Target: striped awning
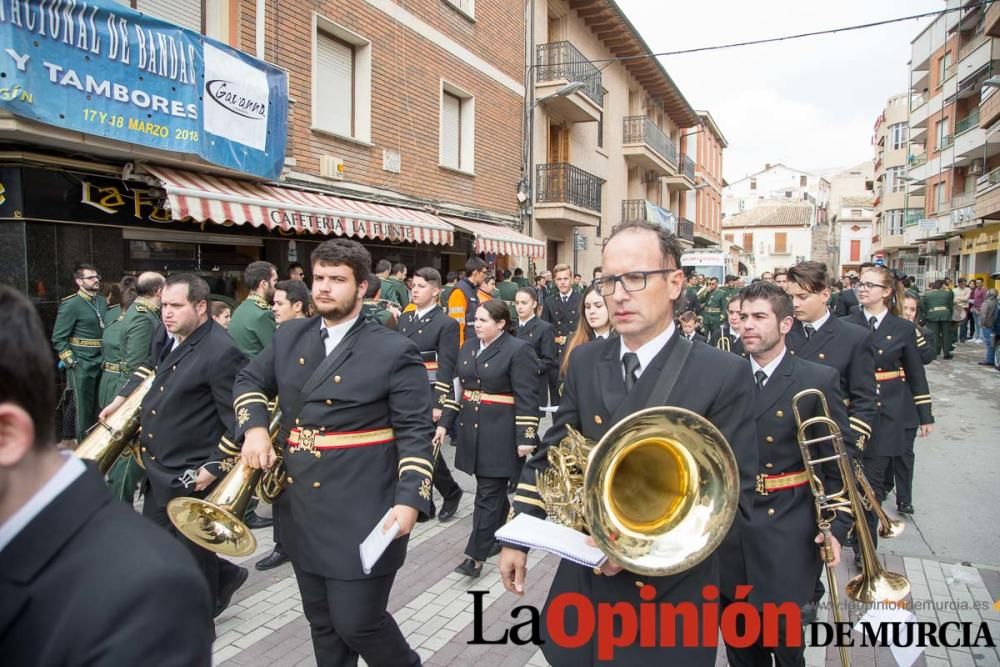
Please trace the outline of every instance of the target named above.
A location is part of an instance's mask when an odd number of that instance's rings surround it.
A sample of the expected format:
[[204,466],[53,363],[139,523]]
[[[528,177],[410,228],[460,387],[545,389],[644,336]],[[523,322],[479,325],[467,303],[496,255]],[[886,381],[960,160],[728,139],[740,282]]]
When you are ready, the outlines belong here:
[[541,241],[502,226],[483,222],[450,217],[443,217],[445,221],[464,231],[471,233],[474,237],[474,251],[479,252],[491,252],[496,254],[534,258],[545,258],[545,243]]
[[147,170],[163,182],[173,219],[252,226],[336,236],[442,245],[453,245],[454,228],[439,218],[424,212],[290,188],[156,166],[146,166]]

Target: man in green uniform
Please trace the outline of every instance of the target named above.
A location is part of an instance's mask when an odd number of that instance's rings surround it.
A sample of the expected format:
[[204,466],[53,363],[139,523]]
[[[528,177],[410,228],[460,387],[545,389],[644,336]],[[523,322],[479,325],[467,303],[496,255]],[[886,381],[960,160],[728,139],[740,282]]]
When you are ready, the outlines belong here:
[[400,262],[393,265],[389,276],[382,280],[381,294],[381,298],[399,305],[400,310],[404,309],[410,302],[408,290],[405,283],[407,272],[406,266]]
[[277,325],[271,307],[278,276],[276,267],[267,261],[254,261],[244,270],[244,281],[251,291],[249,295],[233,312],[228,332],[242,352],[251,358],[255,357],[270,343]]
[[942,355],[944,359],[951,359],[952,333],[951,322],[954,305],[954,293],[942,287],[942,281],[938,280],[931,283],[930,288],[923,296],[921,300],[922,308],[925,314],[927,326],[934,332],[935,345],[937,354]]
[[371,275],[364,296],[361,316],[368,321],[373,321],[394,330],[397,326],[397,321],[401,311],[396,310],[394,306],[387,304],[385,299],[382,295],[382,289],[385,283],[376,275]]
[[121,363],[121,350],[120,345],[123,328],[124,318],[121,304],[116,304],[109,308],[105,315],[104,322],[105,326],[102,337],[102,371],[99,382],[98,395],[98,407],[102,408],[113,400],[122,386]]
[[100,275],[92,265],[80,263],[74,269],[74,280],[78,288],[76,293],[63,299],[59,307],[52,335],[52,344],[67,372],[67,382],[72,386],[76,412],[76,437],[78,442],[94,421],[97,413],[98,388],[102,367],[101,341],[107,307],[105,298],[98,294],[100,286]]
[[[148,360],[154,335],[160,325],[160,312],[161,294],[165,279],[161,274],[153,272],[141,273],[136,282],[136,297],[124,315],[120,337],[120,375],[122,380],[118,386],[119,392],[124,383]],[[135,494],[145,476],[143,469],[133,456],[131,449],[126,449],[108,473],[108,481],[114,496],[131,505]]]
[[497,284],[494,297],[503,300],[507,305],[513,321],[517,316],[515,308],[515,301],[517,292],[519,288],[516,282],[511,279],[511,272],[508,270],[503,270],[503,280]]
[[524,275],[524,271],[520,268],[516,268],[514,271],[512,281],[517,285],[518,289],[525,288],[530,286],[528,279]]
[[709,293],[704,302],[703,315],[703,325],[706,331],[713,331],[720,326],[725,316],[730,295],[729,289],[725,287],[718,287],[718,281],[713,278],[710,282],[710,287],[715,286]]

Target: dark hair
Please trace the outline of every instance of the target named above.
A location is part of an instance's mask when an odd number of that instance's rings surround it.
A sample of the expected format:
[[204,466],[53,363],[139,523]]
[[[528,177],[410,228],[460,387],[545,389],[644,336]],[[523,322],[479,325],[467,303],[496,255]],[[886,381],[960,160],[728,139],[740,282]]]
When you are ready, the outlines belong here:
[[35,429],[35,447],[48,447],[54,445],[55,433],[54,415],[56,410],[56,393],[53,357],[48,344],[48,339],[39,316],[28,299],[19,292],[7,286],[0,285],[0,316],[6,324],[0,328],[0,376],[3,380],[0,384],[0,403],[11,402],[25,410],[31,418]]
[[288,266],[288,271],[290,275],[291,271],[297,268],[303,270],[303,273],[305,269],[301,263],[296,261],[297,262],[291,262]]
[[122,314],[127,311],[138,296],[136,288],[136,280],[134,276],[125,276],[119,284],[120,293],[119,296],[119,303]]
[[530,296],[533,301],[537,304],[538,302],[538,296],[536,291],[534,288],[526,287],[517,290],[517,294],[524,294]]
[[860,264],[859,271],[859,275],[860,277],[860,273],[870,268],[873,268],[877,266],[872,262],[865,262]]
[[95,266],[91,264],[87,263],[77,263],[74,267],[74,278],[78,279],[82,278],[83,273],[88,270],[98,272]]
[[826,264],[818,261],[804,261],[790,267],[787,272],[787,280],[807,292],[816,294],[829,287],[829,278]]
[[458,273],[454,271],[448,271],[446,279],[448,283],[451,283],[457,280],[458,276]]
[[696,315],[693,311],[689,310],[682,313],[678,318],[679,321],[687,323],[688,322],[694,322],[698,319]]
[[896,277],[893,271],[886,267],[871,265],[862,269],[862,272],[875,272],[880,274],[882,282],[889,289],[889,294],[885,299],[885,304],[890,313],[897,316],[900,316],[905,296],[905,291],[903,287]]
[[466,261],[464,269],[467,277],[473,273],[487,267],[487,263],[481,258],[477,256],[472,256]]
[[[317,264],[332,265],[345,265],[351,268],[357,285],[369,279],[369,268],[371,264],[371,257],[369,251],[358,242],[350,239],[337,238],[325,241],[315,248],[311,254],[311,262],[313,266]],[[384,260],[380,260],[379,265],[380,267]]]
[[161,274],[150,272],[140,274],[135,285],[136,291],[139,296],[148,297],[154,296],[163,286],[165,282],[165,278]]
[[[676,236],[665,227],[646,221],[638,220],[624,222],[615,226],[604,243],[605,247],[614,237],[623,232],[630,231],[649,231],[657,236],[661,253],[668,268],[681,269],[681,257],[683,250]],[[673,267],[669,266],[671,263],[669,259],[673,259]]]
[[733,282],[738,280],[739,276],[731,274],[727,274],[725,277],[725,282]]
[[773,273],[773,278],[777,279],[778,276],[785,275],[787,278],[788,271],[784,269],[780,268],[777,268]]
[[765,300],[769,302],[779,322],[785,318],[794,316],[794,309],[792,299],[779,285],[761,280],[742,289],[741,294],[742,302],[745,303],[750,301]]
[[413,276],[421,278],[427,282],[433,287],[440,288],[442,283],[440,273],[435,269],[431,267],[423,267],[414,272]]
[[516,268],[514,271],[514,276],[523,276],[524,272],[522,268]]
[[277,271],[275,266],[269,262],[263,261],[254,261],[247,266],[243,275],[245,283],[248,289],[252,291],[257,289],[262,281],[269,282],[271,278],[272,270],[275,274]]
[[374,299],[376,295],[381,290],[382,280],[379,276],[372,274],[369,278],[367,287],[364,296],[365,299]]
[[391,275],[395,275],[405,270],[406,268],[405,264],[401,263],[394,263],[391,268]]
[[496,281],[496,276],[492,274],[487,274],[484,278],[483,283],[486,283],[490,282],[495,283]]
[[507,280],[511,278],[511,274],[510,270],[505,270],[502,272],[502,276],[503,280]]
[[208,301],[210,296],[210,290],[208,285],[205,280],[193,274],[184,273],[170,275],[165,281],[165,287],[167,287],[179,284],[184,284],[188,286],[187,301],[192,305],[202,301]]
[[289,279],[277,283],[276,290],[280,290],[285,292],[290,303],[301,303],[304,311],[308,308],[311,302],[310,293],[308,289],[303,282],[299,280]]
[[496,322],[504,322],[505,326],[510,324],[510,312],[505,302],[498,299],[494,299],[480,304],[480,307],[485,309],[492,320]]
[[223,301],[219,300],[213,300],[210,304],[210,313],[213,318],[220,316],[223,312],[227,310],[231,310],[231,306],[227,303]]
[[595,277],[599,271],[600,272],[603,273],[602,267],[600,266],[596,266],[592,271],[592,277]]
[[383,273],[390,272],[392,264],[388,260],[382,259],[376,263],[375,268],[375,273]]

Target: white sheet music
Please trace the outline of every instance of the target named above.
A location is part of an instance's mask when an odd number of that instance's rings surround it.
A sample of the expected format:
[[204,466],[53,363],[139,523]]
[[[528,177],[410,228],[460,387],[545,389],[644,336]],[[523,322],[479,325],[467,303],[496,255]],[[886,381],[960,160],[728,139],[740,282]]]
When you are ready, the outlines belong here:
[[383,532],[382,527],[390,513],[391,508],[383,516],[359,547],[363,570],[366,575],[370,574],[372,569],[392,541],[398,535],[400,528],[398,522],[394,522],[388,531]]
[[586,544],[587,535],[575,530],[525,514],[519,514],[495,533],[495,537],[502,542],[519,546],[544,550],[576,563],[590,567],[601,565],[606,561],[606,556],[600,549]]

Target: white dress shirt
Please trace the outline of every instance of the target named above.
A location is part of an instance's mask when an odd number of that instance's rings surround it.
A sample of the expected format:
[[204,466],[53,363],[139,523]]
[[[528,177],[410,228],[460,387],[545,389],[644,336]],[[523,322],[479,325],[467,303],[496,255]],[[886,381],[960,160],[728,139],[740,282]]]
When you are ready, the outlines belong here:
[[756,376],[757,371],[763,370],[766,375],[766,377],[762,384],[762,386],[766,385],[786,354],[787,349],[783,347],[781,354],[771,361],[767,366],[761,367],[752,355],[750,357],[753,375]]
[[875,329],[877,330],[881,325],[883,321],[888,313],[887,309],[882,311],[880,314],[876,315],[869,312],[863,307],[861,309],[866,323],[866,327],[872,317],[876,317]]
[[[633,352],[637,355],[640,365],[635,373],[638,380],[648,365],[663,348],[674,334],[676,326],[671,320],[668,328],[651,340],[635,350],[628,349],[623,338],[621,338],[619,360],[628,352]],[[622,376],[624,379],[624,365],[621,365]]]
[[436,304],[432,303],[432,304],[423,309],[415,311],[415,319],[420,320],[435,308]]
[[321,318],[321,327],[326,329],[327,333],[327,337],[324,341],[326,351],[326,355],[329,355],[343,339],[347,333],[354,325],[360,315],[352,319],[333,326],[327,326]]
[[831,315],[829,309],[824,309],[824,314],[820,318],[813,322],[803,322],[803,325],[808,325],[812,326],[817,333],[825,323],[830,319]]
[[5,522],[0,527],[0,553],[4,550],[17,535],[80,476],[85,472],[85,465],[81,460],[69,452],[62,451],[58,453],[65,461],[57,472],[18,510]]
[[519,326],[522,327],[526,325],[528,323],[533,319],[536,317],[533,314],[532,316],[528,318],[529,319],[523,321],[519,320]]

